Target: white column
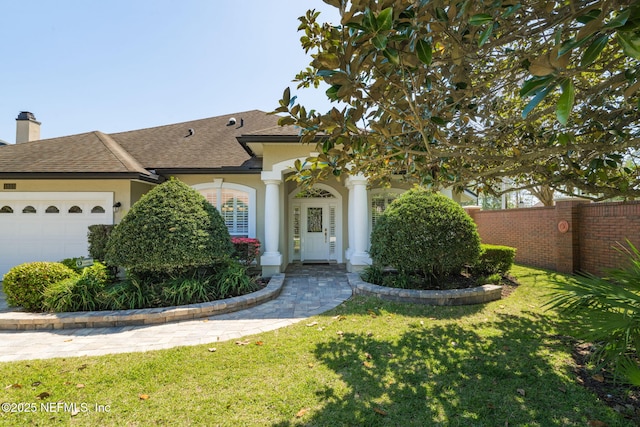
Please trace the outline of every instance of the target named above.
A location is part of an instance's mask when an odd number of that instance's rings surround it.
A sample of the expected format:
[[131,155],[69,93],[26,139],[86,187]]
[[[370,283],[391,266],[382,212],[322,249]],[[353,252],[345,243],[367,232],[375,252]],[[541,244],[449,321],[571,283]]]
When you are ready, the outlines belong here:
[[271,174],[263,172],[262,177],[266,189],[265,194],[265,210],[264,214],[265,240],[264,244],[265,250],[261,258],[261,263],[263,270],[263,274],[267,277],[280,272],[282,261],[282,255],[279,251],[280,223],[280,187],[281,179],[275,179],[269,176]]
[[364,175],[358,174],[348,178],[348,184],[351,188],[349,194],[349,216],[353,230],[353,246],[349,245],[352,250],[348,266],[351,271],[357,271],[371,264],[371,259],[367,253],[369,242],[369,236],[368,232],[369,226],[368,211],[367,179]]
[[345,259],[349,260],[354,251],[355,245],[354,222],[352,212],[354,211],[353,194],[353,185],[349,182],[348,178],[345,185],[348,189],[348,219],[347,217],[348,225],[348,246],[345,252]]

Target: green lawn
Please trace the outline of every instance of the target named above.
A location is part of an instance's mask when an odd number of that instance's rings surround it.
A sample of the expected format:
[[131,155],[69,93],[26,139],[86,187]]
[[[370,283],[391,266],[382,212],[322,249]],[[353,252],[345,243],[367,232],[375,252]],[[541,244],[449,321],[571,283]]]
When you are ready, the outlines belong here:
[[[541,307],[550,273],[516,266],[513,271],[522,285],[506,299],[481,306],[453,307],[434,307],[388,303],[369,298],[354,298],[332,311],[284,329],[246,338],[247,346],[229,342],[143,353],[8,363],[0,363],[0,400],[36,410],[30,413],[0,413],[0,425],[81,425],[136,426],[159,425],[291,426],[300,425],[335,426],[351,425],[384,426],[526,426],[587,425],[599,420],[609,426],[632,425],[576,382],[568,339],[563,339],[563,327],[558,318]],[[77,404],[79,413],[71,412],[73,403]],[[50,396],[37,399],[44,391]]]

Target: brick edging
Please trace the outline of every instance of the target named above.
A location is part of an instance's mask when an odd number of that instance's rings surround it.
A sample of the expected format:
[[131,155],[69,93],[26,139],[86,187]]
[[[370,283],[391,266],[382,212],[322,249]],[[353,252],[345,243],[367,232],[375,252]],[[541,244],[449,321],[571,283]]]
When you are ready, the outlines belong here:
[[355,295],[362,295],[375,296],[381,299],[392,301],[414,303],[429,305],[467,305],[484,303],[500,299],[502,286],[488,284],[472,288],[463,289],[441,290],[418,290],[391,288],[372,284],[363,281],[358,273],[348,273],[347,277]]
[[55,313],[33,313],[16,311],[0,313],[0,330],[41,330],[109,327],[150,325],[197,319],[214,315],[232,312],[252,307],[276,298],[281,292],[285,278],[284,274],[273,275],[265,288],[249,294],[216,301],[180,306],[143,309],[102,311]]

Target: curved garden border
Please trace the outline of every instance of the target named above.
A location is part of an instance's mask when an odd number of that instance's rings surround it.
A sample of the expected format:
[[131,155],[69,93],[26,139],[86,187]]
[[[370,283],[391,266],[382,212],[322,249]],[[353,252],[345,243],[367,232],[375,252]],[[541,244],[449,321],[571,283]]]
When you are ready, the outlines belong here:
[[443,306],[454,305],[467,305],[484,303],[500,299],[502,287],[498,285],[493,285],[489,284],[467,289],[437,290],[422,290],[402,289],[386,287],[373,284],[363,281],[358,273],[348,273],[347,276],[355,295],[363,295],[376,296],[382,299],[391,301]]
[[0,313],[0,330],[38,330],[88,328],[149,325],[196,319],[240,310],[255,306],[276,298],[281,292],[285,278],[284,274],[273,275],[266,287],[253,293],[221,300],[181,306],[126,310],[53,313],[33,313],[16,311]]

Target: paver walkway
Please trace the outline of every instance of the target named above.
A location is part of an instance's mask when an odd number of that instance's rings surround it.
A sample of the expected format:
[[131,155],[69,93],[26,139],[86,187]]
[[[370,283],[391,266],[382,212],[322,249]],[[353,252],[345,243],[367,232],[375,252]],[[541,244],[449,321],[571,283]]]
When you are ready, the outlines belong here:
[[[148,351],[186,345],[206,344],[235,339],[284,327],[334,308],[353,294],[347,279],[344,265],[316,265],[310,266],[294,264],[287,270],[283,289],[279,297],[266,303],[244,310],[197,320],[148,326],[129,326],[106,328],[67,329],[39,331],[0,331],[0,362],[19,360],[40,359],[59,357],[90,356],[115,353]],[[0,311],[10,311],[3,299],[4,295],[0,295]]]

